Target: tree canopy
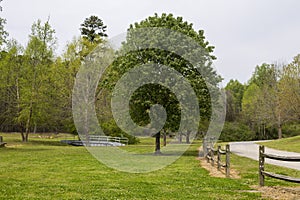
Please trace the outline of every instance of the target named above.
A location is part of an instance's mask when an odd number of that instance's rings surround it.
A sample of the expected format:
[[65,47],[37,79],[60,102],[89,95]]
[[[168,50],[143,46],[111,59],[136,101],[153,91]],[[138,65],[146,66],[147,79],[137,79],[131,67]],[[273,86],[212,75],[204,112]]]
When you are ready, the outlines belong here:
[[[210,64],[204,65],[204,61],[210,61],[217,58],[212,54],[214,48],[205,39],[203,30],[196,31],[191,23],[184,21],[182,17],[175,17],[171,14],[163,14],[160,16],[156,14],[155,15],[133,24],[129,26],[127,37],[117,55],[120,55],[109,68],[105,78],[101,87],[110,91],[112,91],[119,79],[136,66],[143,66],[148,64],[155,63],[155,68],[153,65],[153,71],[150,78],[152,79],[165,78],[161,75],[165,65],[177,71],[186,79],[187,79],[195,92],[200,110],[201,119],[209,119],[211,115],[211,97],[207,87],[207,82],[216,87],[218,83],[222,80],[216,73]],[[174,80],[170,79],[166,81],[173,81],[173,87],[168,88],[160,84],[145,84],[134,92],[129,103],[131,116],[134,122],[141,126],[148,125],[151,121],[150,113],[151,107],[158,104],[163,106],[166,110],[167,118],[163,129],[170,132],[179,130],[180,116],[183,108],[172,90],[176,85],[179,80]],[[186,46],[187,42],[185,39],[180,40],[180,34],[188,36],[200,47],[202,52],[198,52],[198,63],[194,65],[184,58],[193,55],[191,48]],[[141,72],[131,79],[137,79],[137,77],[148,76],[148,72]],[[171,44],[176,43],[175,47],[171,50],[165,44]],[[180,49],[181,56],[175,53],[175,48]],[[176,34],[169,34],[168,30],[179,33],[176,39]],[[158,27],[165,29],[154,29]],[[142,29],[147,30],[139,32]],[[139,34],[138,38],[135,34]],[[131,50],[134,46],[135,50]],[[189,132],[187,127],[186,132]]]

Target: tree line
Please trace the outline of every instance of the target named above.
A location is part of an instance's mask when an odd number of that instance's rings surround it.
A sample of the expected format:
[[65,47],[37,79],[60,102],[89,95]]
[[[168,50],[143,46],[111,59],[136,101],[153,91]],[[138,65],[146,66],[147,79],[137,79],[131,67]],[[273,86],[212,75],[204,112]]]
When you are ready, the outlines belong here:
[[[106,27],[101,19],[95,15],[85,19],[80,26],[81,35],[68,43],[62,55],[56,56],[55,49],[57,42],[54,31],[49,21],[43,22],[39,20],[33,23],[27,45],[23,48],[16,40],[8,39],[4,26],[6,22],[3,18],[0,27],[1,50],[0,66],[1,70],[0,79],[0,131],[12,132],[21,132],[23,142],[28,140],[29,132],[62,132],[77,133],[72,118],[72,91],[77,72],[82,63],[89,53],[98,45],[106,42]],[[208,120],[210,116],[210,109],[211,100],[203,78],[197,69],[202,66],[194,66],[174,53],[161,50],[148,49],[140,51],[130,52],[126,56],[120,57],[109,67],[102,81],[97,89],[96,99],[95,103],[100,124],[106,134],[114,136],[127,136],[133,144],[137,139],[125,133],[116,125],[111,113],[110,101],[112,89],[119,78],[127,71],[136,65],[154,62],[171,66],[185,76],[191,82],[199,101],[200,112],[204,119]],[[136,91],[130,102],[131,115],[136,123],[142,126],[149,123],[149,109],[152,105],[161,104],[167,108],[168,118],[164,127],[164,136],[177,128],[180,121],[180,108],[179,103],[175,96],[167,89],[158,85],[150,84],[143,87]],[[129,30],[148,27],[163,27],[175,30],[191,37],[205,50],[207,59],[211,60],[216,59],[212,54],[214,48],[205,39],[203,30],[196,31],[191,23],[184,21],[182,17],[175,17],[171,14],[164,14],[160,16],[156,14],[140,22],[129,26]],[[205,70],[211,85],[218,85],[222,80],[211,67],[207,66]],[[129,36],[118,53],[132,45]],[[183,45],[181,45],[183,53],[189,54]],[[146,36],[151,38],[151,33]]]
[[300,54],[294,57],[292,62],[287,64],[281,63],[276,63],[270,64],[264,63],[256,67],[249,81],[245,85],[236,80],[230,80],[225,88],[227,96],[227,109],[226,122],[221,139],[225,140],[238,139],[242,140],[259,139],[270,139],[281,138],[284,136],[300,135]]
[[[72,116],[72,92],[76,75],[82,63],[89,53],[97,46],[107,40],[106,27],[101,19],[96,16],[89,16],[79,27],[81,34],[66,45],[65,49],[61,55],[56,55],[55,51],[57,44],[54,30],[50,24],[49,18],[46,22],[38,20],[32,24],[27,44],[23,47],[15,39],[9,39],[8,34],[5,28],[6,20],[0,17],[0,45],[1,49],[0,58],[0,131],[11,132],[20,132],[24,142],[28,141],[29,132],[60,132],[77,133]],[[251,78],[247,83],[243,84],[236,80],[231,80],[225,88],[227,99],[226,123],[220,138],[225,141],[276,138],[289,134],[293,134],[299,129],[300,111],[300,76],[299,61],[300,57],[298,54],[290,64],[264,64],[257,66]],[[95,102],[100,124],[106,134],[114,136],[125,136],[130,139],[130,143],[135,143],[137,139],[123,132],[116,124],[112,116],[110,104],[112,89],[122,75],[136,65],[152,62],[168,65],[183,74],[191,83],[199,101],[201,120],[199,131],[206,131],[211,113],[211,99],[204,80],[197,70],[197,66],[193,66],[185,60],[169,52],[149,49],[131,52],[125,56],[117,58],[108,69],[98,88]],[[180,108],[179,103],[174,94],[165,88],[158,85],[152,84],[141,87],[136,91],[130,101],[131,115],[134,121],[143,127],[149,122],[149,110],[152,105],[159,104],[167,108],[168,116],[163,130],[164,136],[176,130],[180,120]],[[203,30],[196,31],[191,23],[186,22],[180,17],[175,17],[171,14],[163,14],[159,16],[155,14],[138,23],[129,26],[129,30],[148,27],[163,27],[178,31],[191,37],[204,49],[210,60],[217,59],[212,53],[214,48],[205,39]],[[222,80],[210,66],[206,66],[207,80],[216,87]],[[129,36],[120,51],[130,47],[131,43]],[[146,36],[151,38],[151,33]]]
[[81,37],[75,37],[72,41],[68,43],[62,55],[58,56],[55,53],[57,42],[55,31],[50,24],[49,19],[45,22],[38,20],[32,24],[31,30],[25,48],[14,39],[9,39],[7,31],[5,29],[6,19],[0,19],[0,43],[1,47],[0,60],[0,130],[7,132],[20,132],[24,142],[28,141],[28,136],[30,132],[64,132],[75,133],[76,131],[72,117],[72,91],[76,74],[83,60],[97,45],[103,41],[106,36],[106,27],[101,19],[96,16],[92,16],[84,20],[80,27],[81,33]]

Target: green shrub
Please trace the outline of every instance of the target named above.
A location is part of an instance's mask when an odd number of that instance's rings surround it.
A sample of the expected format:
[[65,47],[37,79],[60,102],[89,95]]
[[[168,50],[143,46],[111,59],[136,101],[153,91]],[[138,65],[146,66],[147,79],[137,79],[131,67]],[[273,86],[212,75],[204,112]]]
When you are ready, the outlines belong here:
[[288,123],[290,124],[286,124],[282,127],[283,137],[291,137],[300,135],[300,124],[298,123]]
[[241,123],[235,122],[225,122],[224,126],[219,139],[224,142],[235,141],[246,141],[253,140],[255,137],[255,133],[252,131],[250,129],[247,125]]

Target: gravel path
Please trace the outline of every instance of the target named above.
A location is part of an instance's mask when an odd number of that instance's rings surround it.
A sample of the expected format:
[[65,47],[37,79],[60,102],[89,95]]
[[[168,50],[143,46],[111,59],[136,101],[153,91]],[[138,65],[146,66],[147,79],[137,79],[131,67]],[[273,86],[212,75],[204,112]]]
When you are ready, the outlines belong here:
[[[251,141],[249,142],[231,142],[230,145],[231,152],[243,157],[252,158],[250,159],[258,160],[259,150],[259,145],[254,142],[262,142],[260,141]],[[266,159],[266,163],[289,168],[293,169],[300,170],[300,163],[298,162],[293,162],[281,161]],[[277,150],[265,147],[265,152],[267,153],[284,156],[299,156],[300,158],[300,153],[290,152]]]

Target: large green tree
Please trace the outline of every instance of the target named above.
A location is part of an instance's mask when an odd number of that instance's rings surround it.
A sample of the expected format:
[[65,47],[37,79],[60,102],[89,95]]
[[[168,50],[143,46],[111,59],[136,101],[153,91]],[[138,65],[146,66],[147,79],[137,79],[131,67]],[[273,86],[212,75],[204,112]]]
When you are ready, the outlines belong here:
[[[123,74],[134,68],[135,66],[142,65],[149,63],[155,63],[159,69],[154,74],[152,78],[159,77],[163,66],[168,66],[174,69],[181,74],[189,81],[195,92],[198,99],[201,117],[209,119],[211,115],[211,98],[207,88],[206,81],[215,86],[222,80],[216,73],[210,65],[204,66],[200,64],[195,66],[180,56],[171,51],[161,49],[151,48],[143,49],[146,40],[151,41],[154,46],[166,43],[175,42],[177,46],[181,48],[182,55],[190,55],[189,48],[185,46],[187,41],[179,40],[175,37],[173,38],[165,32],[161,32],[166,36],[159,39],[152,33],[150,29],[137,39],[134,35],[134,31],[142,28],[161,27],[175,31],[188,36],[196,42],[203,50],[202,54],[203,58],[206,56],[205,61],[215,59],[212,54],[214,47],[209,45],[205,38],[203,30],[196,31],[191,23],[184,21],[182,17],[175,17],[171,14],[163,14],[160,16],[156,14],[140,22],[130,25],[129,32],[126,40],[123,44],[119,53],[125,52],[133,46],[139,50],[131,51],[125,55],[118,57],[110,68],[108,73],[106,74],[107,78],[103,81],[104,83],[101,87],[112,89]],[[158,104],[166,108],[167,116],[166,122],[163,128],[165,132],[175,131],[179,129],[181,109],[180,105],[176,96],[172,93],[170,88],[166,88],[159,84],[146,84],[135,91],[130,101],[130,113],[133,120],[139,125],[144,126],[150,123],[150,118],[149,114],[151,106]],[[159,142],[160,133],[156,133],[157,142]],[[144,75],[147,76],[147,72],[143,74],[136,74],[137,77]],[[185,133],[188,139],[189,132],[188,127]],[[159,151],[159,144],[156,144],[156,151]],[[174,86],[177,80],[168,80],[174,82]],[[198,71],[205,72],[205,78],[203,74]]]

